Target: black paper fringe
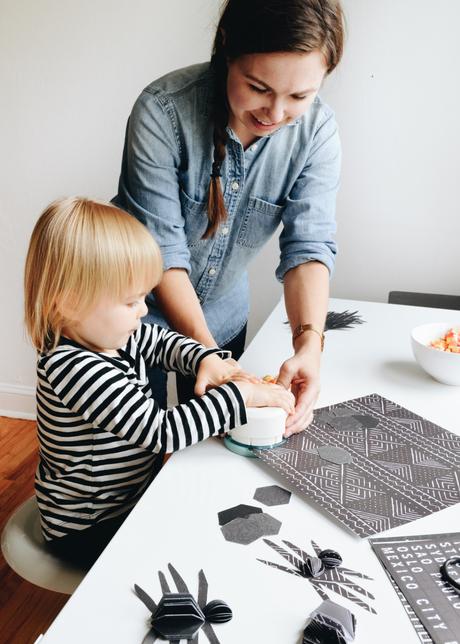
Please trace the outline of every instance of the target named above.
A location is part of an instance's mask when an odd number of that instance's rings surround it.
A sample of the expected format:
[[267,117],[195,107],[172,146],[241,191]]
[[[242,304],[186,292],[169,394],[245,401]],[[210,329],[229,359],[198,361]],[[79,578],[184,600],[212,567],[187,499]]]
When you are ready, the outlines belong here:
[[358,311],[351,312],[347,310],[342,312],[328,311],[325,324],[325,331],[331,330],[351,328],[357,325],[363,324],[366,321],[359,315]]
[[[341,312],[329,311],[327,314],[325,324],[324,331],[342,329],[352,328],[357,325],[365,323],[365,320],[359,315],[358,311],[351,311],[346,310]],[[288,319],[283,324],[289,324]]]

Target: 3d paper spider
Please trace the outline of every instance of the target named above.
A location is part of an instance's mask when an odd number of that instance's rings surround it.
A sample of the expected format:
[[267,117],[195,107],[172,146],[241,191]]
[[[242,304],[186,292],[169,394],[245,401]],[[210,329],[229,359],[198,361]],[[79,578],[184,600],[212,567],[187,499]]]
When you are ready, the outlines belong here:
[[201,627],[210,644],[219,644],[219,641],[210,623],[221,623],[229,621],[232,617],[232,611],[226,603],[220,600],[207,601],[208,583],[203,570],[198,571],[198,597],[196,601],[190,593],[183,579],[172,564],[168,564],[169,571],[177,589],[177,593],[171,591],[164,574],[158,570],[158,574],[163,595],[158,605],[142,588],[135,584],[134,589],[137,596],[151,612],[151,628],[143,640],[143,644],[151,644],[160,638],[168,641],[172,644],[178,644],[182,639],[186,639],[188,644],[194,644],[198,642],[198,633]]
[[365,602],[357,593],[371,600],[376,599],[373,595],[346,577],[355,577],[371,580],[372,578],[362,573],[342,567],[336,563],[332,566],[321,566],[320,555],[324,553],[315,542],[311,541],[312,546],[317,556],[312,556],[305,552],[299,547],[286,540],[281,542],[293,551],[294,555],[268,539],[262,540],[291,564],[291,568],[269,561],[258,559],[263,564],[294,575],[306,578],[324,601],[329,599],[326,589],[334,592],[346,598],[372,613],[376,614],[375,609]]

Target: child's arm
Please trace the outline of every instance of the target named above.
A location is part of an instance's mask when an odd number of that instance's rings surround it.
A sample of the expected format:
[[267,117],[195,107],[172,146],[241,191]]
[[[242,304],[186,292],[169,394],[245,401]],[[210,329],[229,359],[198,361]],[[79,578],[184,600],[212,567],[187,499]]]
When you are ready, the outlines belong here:
[[230,381],[245,381],[253,383],[259,383],[262,381],[255,376],[244,372],[236,361],[232,359],[222,360],[217,354],[208,355],[201,359],[197,373],[196,381],[194,389],[194,394],[198,396],[202,395],[209,389],[226,383]]
[[[214,354],[223,359],[231,358],[231,352],[216,348],[207,348],[192,339],[154,324],[147,324],[143,323],[132,337],[147,365],[160,367],[167,371],[178,371],[184,375],[196,375],[201,362],[206,357]],[[129,342],[127,348],[128,352],[130,348]]]
[[210,391],[200,398],[163,411],[154,399],[147,397],[142,388],[129,380],[123,371],[95,353],[79,349],[67,350],[63,352],[58,351],[40,360],[40,365],[50,385],[65,407],[94,427],[103,429],[136,446],[155,453],[176,451],[213,435],[220,434],[246,422],[244,397],[235,383],[229,383]]

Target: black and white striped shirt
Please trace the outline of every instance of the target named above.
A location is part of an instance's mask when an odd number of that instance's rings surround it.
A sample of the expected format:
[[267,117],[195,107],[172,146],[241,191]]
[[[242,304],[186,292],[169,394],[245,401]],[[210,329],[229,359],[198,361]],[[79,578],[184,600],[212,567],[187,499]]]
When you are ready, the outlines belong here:
[[117,356],[94,352],[64,337],[54,350],[38,357],[37,418],[40,458],[36,476],[36,491],[44,536],[48,541],[124,513],[133,507],[160,468],[164,454],[176,451],[246,422],[245,405],[238,389],[232,382],[215,388],[199,398],[163,411],[152,397],[146,374],[146,365],[177,371],[185,375],[196,374],[201,360],[212,352],[227,358],[229,353],[214,349],[207,349],[188,338],[155,325],[142,324]]

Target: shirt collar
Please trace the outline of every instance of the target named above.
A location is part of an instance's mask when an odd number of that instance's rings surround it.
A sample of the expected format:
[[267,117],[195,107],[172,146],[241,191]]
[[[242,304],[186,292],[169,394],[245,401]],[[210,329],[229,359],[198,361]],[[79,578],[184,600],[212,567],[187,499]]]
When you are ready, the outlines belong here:
[[[273,132],[264,136],[260,137],[256,141],[262,141],[273,137],[285,130],[285,128],[293,127],[299,125],[303,117],[303,115],[293,121],[279,128]],[[226,130],[230,138],[241,145],[241,142],[238,137],[230,126],[226,126]]]
[[118,350],[118,355],[114,355],[99,351],[93,350],[65,336],[61,336],[57,346],[68,346],[72,347],[93,353],[106,359],[121,360],[126,360],[131,361],[132,359],[126,351],[127,345]]

